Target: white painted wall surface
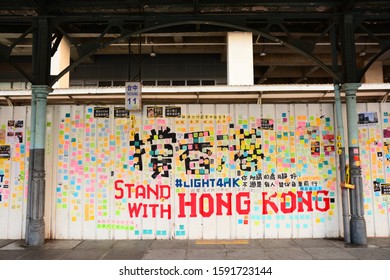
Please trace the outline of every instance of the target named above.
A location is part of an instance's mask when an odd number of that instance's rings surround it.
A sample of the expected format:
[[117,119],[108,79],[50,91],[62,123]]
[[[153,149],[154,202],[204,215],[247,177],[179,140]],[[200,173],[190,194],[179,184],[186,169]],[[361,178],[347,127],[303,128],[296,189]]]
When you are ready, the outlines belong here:
[[228,85],[254,85],[253,60],[253,44],[252,33],[248,32],[227,32],[227,81]]

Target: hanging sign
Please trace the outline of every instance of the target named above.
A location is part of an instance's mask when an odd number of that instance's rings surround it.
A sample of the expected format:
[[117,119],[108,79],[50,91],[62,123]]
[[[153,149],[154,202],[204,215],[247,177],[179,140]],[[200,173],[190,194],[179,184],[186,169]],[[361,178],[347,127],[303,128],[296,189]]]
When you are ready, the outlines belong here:
[[126,85],[125,94],[125,108],[128,110],[135,111],[140,110],[142,109],[141,102],[141,83],[139,82],[126,82],[125,87]]

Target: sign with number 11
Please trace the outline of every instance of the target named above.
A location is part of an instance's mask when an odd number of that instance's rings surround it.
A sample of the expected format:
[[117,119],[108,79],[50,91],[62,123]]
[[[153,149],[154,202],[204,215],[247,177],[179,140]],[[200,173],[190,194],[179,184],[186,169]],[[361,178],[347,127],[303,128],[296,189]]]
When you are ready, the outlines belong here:
[[141,102],[141,83],[139,82],[126,82],[125,87],[125,108],[128,110],[133,111],[137,111],[142,109]]

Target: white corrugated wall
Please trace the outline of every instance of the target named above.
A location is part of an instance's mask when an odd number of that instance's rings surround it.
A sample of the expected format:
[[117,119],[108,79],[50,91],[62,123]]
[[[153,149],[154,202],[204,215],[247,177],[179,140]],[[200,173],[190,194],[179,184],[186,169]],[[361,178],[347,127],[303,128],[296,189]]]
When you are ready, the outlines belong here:
[[[129,117],[115,117],[115,106],[100,108],[93,106],[48,106],[46,156],[46,237],[60,239],[170,239],[306,238],[342,236],[341,202],[338,175],[337,141],[333,104],[226,105],[220,104],[192,105],[144,106],[144,112],[132,112]],[[29,107],[0,107],[0,238],[24,238],[28,171]],[[390,236],[390,195],[386,194],[386,183],[390,183],[390,109],[388,104],[358,104],[358,113],[377,114],[378,121],[359,125],[359,142],[361,155],[365,216],[368,236]],[[381,188],[375,190],[373,181],[381,183]]]

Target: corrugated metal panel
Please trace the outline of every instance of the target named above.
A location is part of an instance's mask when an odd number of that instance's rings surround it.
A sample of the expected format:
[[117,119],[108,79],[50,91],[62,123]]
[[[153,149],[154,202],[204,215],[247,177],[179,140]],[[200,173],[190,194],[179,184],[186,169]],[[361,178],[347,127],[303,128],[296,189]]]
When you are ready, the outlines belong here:
[[[337,160],[333,106],[329,104],[261,105],[239,105],[209,104],[204,105],[144,106],[143,112],[130,113],[128,117],[121,117],[115,106],[100,108],[93,106],[49,106],[47,118],[46,169],[46,235],[51,238],[104,239],[187,239],[303,238],[308,237],[336,237],[342,235],[340,190],[337,181]],[[29,107],[0,107],[1,120],[0,199],[0,238],[22,238],[25,231],[25,214],[28,172]],[[378,122],[359,125],[365,214],[368,236],[389,236],[390,212],[389,195],[384,194],[385,183],[390,183],[390,131],[390,109],[387,104],[358,104],[358,111],[363,113],[377,112]],[[381,183],[383,189],[374,189],[374,181]]]

